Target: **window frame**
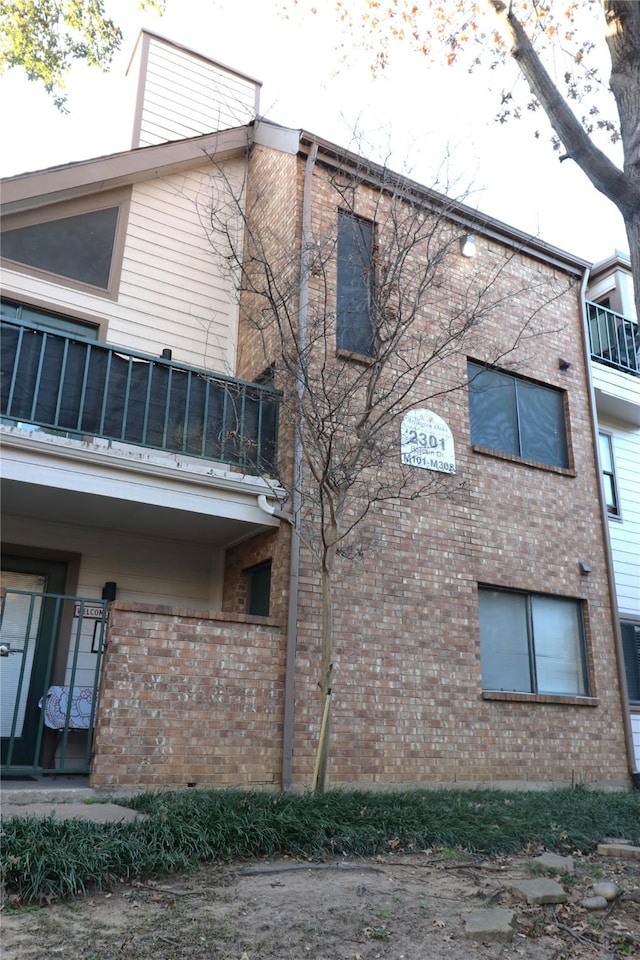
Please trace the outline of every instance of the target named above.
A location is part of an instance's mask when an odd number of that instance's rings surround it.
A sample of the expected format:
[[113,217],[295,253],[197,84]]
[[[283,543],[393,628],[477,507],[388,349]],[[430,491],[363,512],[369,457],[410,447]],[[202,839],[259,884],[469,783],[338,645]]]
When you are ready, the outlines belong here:
[[[19,320],[41,329],[68,336],[100,341],[101,328],[99,323],[88,321],[15,300],[10,297],[0,296],[0,315],[8,320]],[[5,312],[5,306],[15,310],[14,317]],[[23,316],[24,310],[36,316]]]
[[[542,700],[571,700],[593,703],[592,682],[588,644],[588,628],[585,604],[583,599],[507,588],[485,583],[478,583],[479,648],[481,667],[483,696],[489,697]],[[523,598],[525,615],[522,625],[526,633],[526,649],[530,689],[512,689],[505,687],[485,686],[485,666],[483,662],[482,620],[480,595],[484,592]],[[572,606],[576,618],[579,659],[574,664],[576,675],[581,678],[583,693],[578,690],[556,691],[540,689],[538,678],[538,661],[542,660],[543,652],[536,653],[536,633],[534,603],[536,599],[561,602]],[[538,648],[543,647],[543,636],[539,635]]]
[[[375,270],[376,228],[375,221],[360,216],[349,210],[337,208],[336,239],[336,349],[339,356],[358,358],[368,361],[374,357],[375,333],[372,320],[372,302],[375,286]],[[346,284],[345,272],[348,268],[348,261],[341,253],[341,233],[342,225],[347,223],[356,224],[361,228],[366,226],[369,233],[368,239],[361,235],[364,242],[358,244],[358,231],[352,228],[352,235],[349,239],[358,247],[356,253],[361,256],[362,266],[360,281],[361,292],[366,290],[366,308],[362,310],[358,309],[355,313],[348,303],[344,288]],[[369,345],[367,350],[353,349],[349,342],[345,343],[349,333],[353,333],[353,327],[349,325],[349,310],[352,316],[366,315],[366,325],[369,329],[364,331],[364,325],[358,327],[358,337],[362,333],[368,333]]]
[[118,296],[132,191],[132,187],[122,187],[97,196],[93,195],[60,202],[31,210],[6,215],[2,222],[2,232],[34,226],[102,210],[117,207],[118,213],[113,243],[108,283],[106,287],[97,286],[0,255],[0,262],[3,270],[43,279],[56,285],[83,291],[104,299],[116,300]]
[[[244,570],[247,584],[247,590],[246,611],[248,615],[267,617],[271,615],[272,558],[269,558]],[[264,582],[261,583],[256,577],[257,574],[262,574],[268,571],[268,590],[265,598],[264,589]],[[262,606],[266,598],[266,602],[267,612],[255,612],[255,606]]]
[[[622,516],[614,453],[614,437],[613,433],[605,429],[599,428],[598,432],[599,454],[599,459],[603,488],[604,500],[608,518],[622,521]],[[605,465],[600,444],[603,439],[607,442],[608,454],[608,458],[611,466],[610,470],[605,469]],[[607,480],[609,481],[613,496],[614,501],[612,510],[610,507],[607,496]]]
[[[630,705],[636,707],[640,706],[640,621],[622,617],[620,620],[620,625],[623,653],[623,660],[625,671],[625,678],[627,686],[627,694]],[[625,639],[625,627],[629,627],[638,632],[635,639],[636,649],[632,652],[633,659],[629,662],[628,655],[628,651],[629,641]],[[635,686],[634,690],[630,689],[629,684],[629,674],[633,675],[633,681]],[[631,694],[637,692],[637,698]]]
[[[470,441],[473,449],[500,457],[571,475],[573,471],[566,397],[566,391],[554,385],[544,384],[483,363],[467,357],[467,373]],[[473,384],[479,376],[486,373],[494,374],[513,385],[512,398],[512,405],[509,410],[514,420],[514,438],[517,442],[517,452],[497,446],[479,442],[477,437],[480,427],[485,428],[488,421],[474,424],[474,416],[480,416],[473,402]],[[557,422],[558,426],[562,425],[562,436],[558,435],[557,441],[561,448],[561,456],[553,462],[529,455],[523,435],[523,428],[526,423],[522,398],[522,391],[533,390],[556,397],[561,415]]]

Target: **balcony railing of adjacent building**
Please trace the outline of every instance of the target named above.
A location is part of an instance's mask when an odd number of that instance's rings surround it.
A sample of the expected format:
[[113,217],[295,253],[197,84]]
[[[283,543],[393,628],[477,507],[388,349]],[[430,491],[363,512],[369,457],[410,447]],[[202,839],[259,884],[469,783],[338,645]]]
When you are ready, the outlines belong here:
[[587,308],[591,355],[593,359],[606,363],[622,370],[637,374],[640,370],[640,329],[637,323],[597,303],[587,302]]
[[213,374],[167,360],[48,330],[23,321],[2,319],[1,365],[2,373],[0,416],[7,422],[31,426],[79,438],[92,436],[215,461],[257,474],[275,474],[279,399],[278,393],[266,386]]

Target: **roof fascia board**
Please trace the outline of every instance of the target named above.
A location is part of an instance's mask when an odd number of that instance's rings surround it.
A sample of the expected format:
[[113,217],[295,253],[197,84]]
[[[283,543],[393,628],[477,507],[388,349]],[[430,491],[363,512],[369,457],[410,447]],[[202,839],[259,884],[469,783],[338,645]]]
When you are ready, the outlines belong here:
[[577,277],[582,277],[591,263],[487,215],[432,189],[303,130],[300,139],[300,154],[306,158],[312,143],[318,144],[318,162],[352,176],[355,170],[362,181],[373,188],[391,191],[408,201],[430,207],[467,230],[504,244],[517,251],[534,257]]
[[37,208],[93,193],[101,193],[121,186],[163,177],[201,164],[208,158],[219,161],[246,154],[253,140],[253,128],[251,124],[192,138],[139,148],[94,159],[51,168],[6,179],[2,184],[3,199],[2,208],[3,215]]

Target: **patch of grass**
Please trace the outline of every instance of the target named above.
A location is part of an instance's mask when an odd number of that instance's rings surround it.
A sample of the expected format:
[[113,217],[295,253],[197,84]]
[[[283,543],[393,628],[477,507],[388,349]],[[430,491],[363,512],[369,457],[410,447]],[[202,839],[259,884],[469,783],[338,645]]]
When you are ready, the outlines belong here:
[[318,796],[220,790],[141,794],[125,803],[149,818],[131,823],[106,823],[22,817],[5,820],[2,827],[3,879],[7,889],[24,903],[73,898],[92,888],[103,888],[116,882],[194,868],[198,863],[280,855],[317,859],[338,856],[367,856],[388,852],[390,839],[394,850],[412,851],[439,848],[460,854],[464,851],[486,855],[512,853],[534,843],[559,852],[591,851],[605,835],[625,836],[632,844],[640,844],[640,795],[636,793],[602,793],[587,791],[521,792],[437,790],[379,794],[337,790]]

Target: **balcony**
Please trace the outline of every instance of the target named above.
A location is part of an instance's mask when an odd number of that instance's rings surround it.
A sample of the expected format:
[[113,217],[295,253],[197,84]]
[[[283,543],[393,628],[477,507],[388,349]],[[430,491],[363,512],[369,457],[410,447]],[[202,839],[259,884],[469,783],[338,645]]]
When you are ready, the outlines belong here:
[[60,433],[73,438],[96,437],[204,459],[239,468],[246,473],[275,475],[276,464],[279,394],[269,387],[229,378],[163,359],[118,348],[60,332],[53,332],[18,319],[1,319],[1,362],[2,378],[0,415],[5,422]]
[[586,302],[591,354],[593,359],[629,373],[638,374],[640,370],[640,330],[637,323],[597,303]]

